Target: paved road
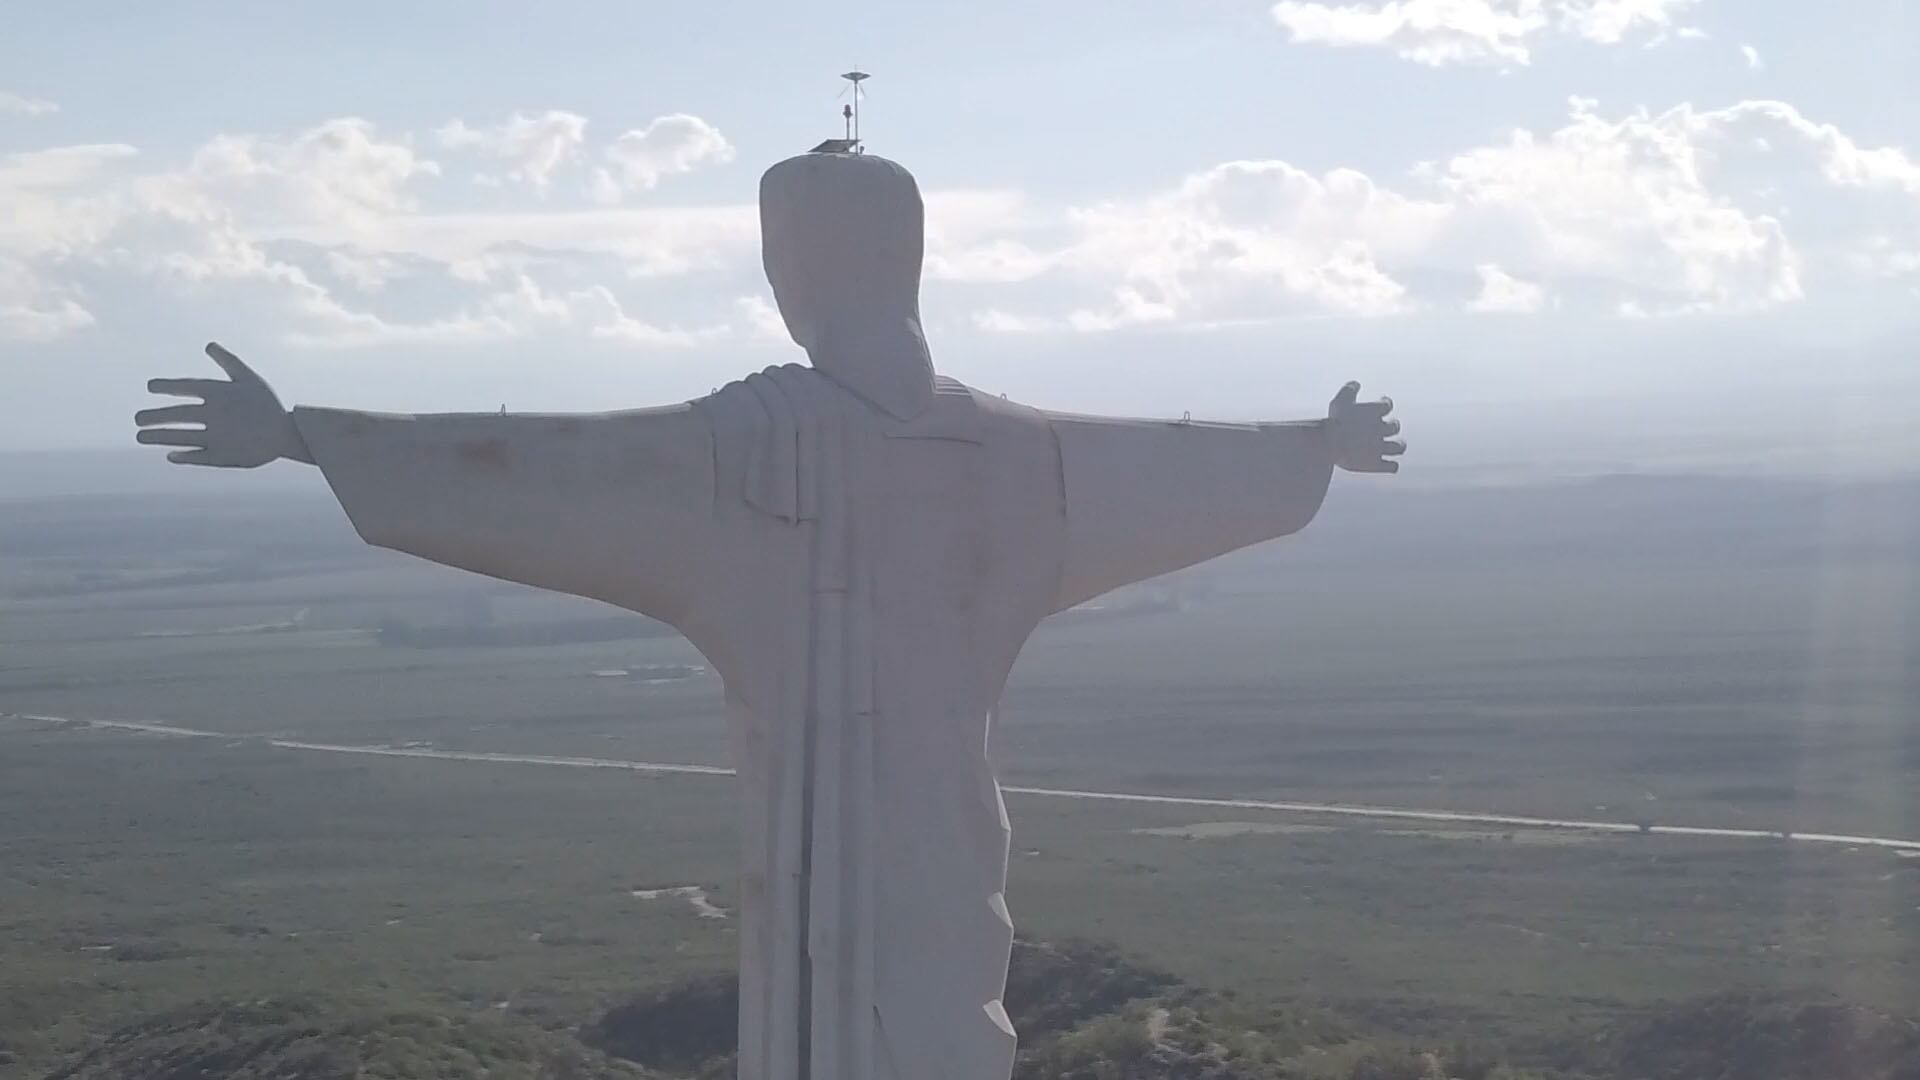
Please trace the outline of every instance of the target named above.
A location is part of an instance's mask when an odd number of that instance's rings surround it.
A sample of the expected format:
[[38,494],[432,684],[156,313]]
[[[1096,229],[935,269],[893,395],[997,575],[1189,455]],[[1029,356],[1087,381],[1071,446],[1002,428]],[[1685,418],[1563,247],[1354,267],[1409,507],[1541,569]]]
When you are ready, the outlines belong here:
[[[1920,854],[1920,841],[1895,838],[1668,825],[1639,826],[1633,823],[1320,803],[1175,796],[1069,789],[1005,786],[1005,793],[1022,796],[1369,819],[1626,834],[1765,840],[1880,848]],[[148,723],[7,713],[0,717],[190,738],[253,741],[288,750],[388,757],[434,759],[502,764],[614,769],[653,774],[733,775],[733,770],[715,766],[641,762],[601,758],[532,755],[322,743],[227,733]]]

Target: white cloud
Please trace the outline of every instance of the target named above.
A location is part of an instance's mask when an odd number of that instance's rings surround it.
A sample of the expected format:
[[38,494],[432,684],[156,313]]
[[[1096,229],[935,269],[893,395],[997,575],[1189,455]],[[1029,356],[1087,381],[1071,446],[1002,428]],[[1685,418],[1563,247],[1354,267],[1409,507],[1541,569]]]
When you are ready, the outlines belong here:
[[0,216],[0,255],[53,258],[93,248],[101,242],[118,212],[105,194],[136,153],[132,147],[115,143],[51,148],[0,156],[0,206],[7,208]]
[[1743,137],[1770,150],[1769,137],[1783,139],[1791,155],[1794,142],[1832,185],[1845,188],[1895,190],[1920,199],[1920,162],[1899,147],[1863,147],[1835,125],[1813,122],[1788,103],[1773,101],[1748,101],[1722,110],[1699,113],[1684,105],[1664,115],[1702,137],[1716,139],[1723,145],[1734,143]]
[[1520,280],[1506,273],[1495,264],[1480,264],[1476,269],[1481,285],[1480,292],[1469,304],[1469,310],[1481,313],[1534,313],[1543,309],[1547,302],[1546,290],[1540,285]]
[[931,250],[926,255],[925,276],[932,280],[974,283],[1008,283],[1031,279],[1048,269],[1052,258],[1015,239],[997,238],[976,245]]
[[94,324],[94,316],[71,295],[36,275],[23,261],[0,256],[0,340],[35,342],[50,341]]
[[1282,0],[1271,8],[1271,15],[1296,44],[1386,48],[1403,58],[1426,65],[1471,64],[1506,66],[1527,65],[1531,60],[1533,43],[1547,34],[1558,32],[1598,44],[1615,45],[1640,35],[1657,42],[1676,32],[1675,18],[1698,0],[1374,0],[1332,3],[1315,0]]
[[[1071,236],[1059,249],[985,261],[990,265],[1028,267],[1079,283],[1086,299],[1055,318],[990,308],[974,318],[982,329],[1013,331],[1052,329],[1100,331],[1153,322],[1210,321],[1300,313],[1333,313],[1368,316],[1392,314],[1408,306],[1408,290],[1377,264],[1380,253],[1405,254],[1421,248],[1444,218],[1445,207],[1381,189],[1362,173],[1339,169],[1317,177],[1285,162],[1230,162],[1189,176],[1168,192],[1140,199],[1110,201],[1068,211]],[[949,266],[983,262],[964,253],[947,256]]]
[[183,172],[165,177],[174,199],[215,199],[249,217],[297,222],[316,221],[352,226],[416,207],[415,183],[440,173],[439,165],[416,154],[409,139],[385,139],[370,122],[356,118],[340,118],[321,123],[284,141],[253,135],[219,135],[198,150]]
[[450,150],[475,152],[502,161],[510,166],[504,174],[478,173],[474,179],[494,183],[509,181],[525,185],[542,194],[548,191],[557,173],[580,158],[587,125],[586,118],[568,111],[551,110],[536,116],[518,111],[501,124],[475,129],[457,118],[434,133],[439,145]]
[[1884,235],[1868,237],[1867,242],[1857,251],[1852,253],[1849,260],[1853,269],[1865,278],[1896,278],[1910,276],[1920,277],[1920,246],[1909,240],[1904,244]]
[[1044,317],[1015,315],[999,308],[987,308],[973,313],[970,320],[974,328],[991,333],[1025,333],[1064,329],[1064,323],[1052,321]]
[[138,155],[136,148],[123,144],[81,144],[10,154],[0,160],[0,186],[13,191],[36,188],[67,188],[92,180],[110,164]]
[[1756,47],[1750,44],[1742,44],[1739,49],[1749,69],[1756,71],[1763,70],[1765,66],[1764,59]]
[[[0,334],[43,339],[87,326],[94,317],[60,282],[78,274],[104,273],[191,300],[221,296],[237,309],[278,326],[287,341],[312,346],[479,342],[517,337],[538,328],[651,347],[684,347],[730,331],[725,323],[691,330],[654,324],[626,311],[606,286],[543,285],[528,267],[547,262],[567,277],[594,258],[639,277],[670,275],[738,256],[752,245],[752,208],[685,211],[597,211],[587,220],[565,214],[432,215],[419,212],[422,195],[440,170],[413,150],[411,138],[384,136],[366,121],[341,118],[289,137],[222,135],[211,139],[179,166],[141,172],[129,168],[136,152],[128,146],[66,146],[0,158],[0,257],[7,267],[0,298]],[[404,299],[386,295],[400,277],[409,281]]]
[[1689,37],[1703,36],[1697,30],[1677,26],[1677,17],[1697,4],[1700,0],[1557,0],[1558,19],[1562,28],[1588,41],[1600,44],[1619,44],[1635,34],[1646,34],[1655,42],[1677,30]]
[[680,113],[656,118],[646,128],[627,131],[612,142],[603,152],[607,165],[595,173],[593,196],[603,203],[616,203],[628,194],[652,190],[666,176],[685,173],[704,165],[731,162],[736,152],[719,130],[700,118]]
[[1403,0],[1374,4],[1340,4],[1283,0],[1271,9],[1272,16],[1296,43],[1347,47],[1360,46],[1384,47],[1409,60],[1435,66],[1453,63],[1495,63],[1526,64],[1531,57],[1526,42],[1550,25],[1540,0]]
[[[1144,194],[1047,206],[1011,189],[930,191],[927,277],[940,305],[958,305],[979,329],[997,332],[1104,332],[1149,325],[1208,326],[1297,317],[1383,317],[1440,305],[1482,311],[1571,310],[1650,315],[1749,311],[1792,302],[1817,289],[1920,278],[1920,163],[1898,147],[1871,147],[1778,101],[1612,114],[1578,100],[1560,125],[1514,131],[1393,178],[1340,169],[1313,172],[1286,161],[1234,161],[1199,169]],[[57,147],[0,157],[0,335],[45,340],[128,317],[105,297],[145,295],[239,312],[305,345],[467,344],[543,334],[664,349],[785,338],[777,314],[755,290],[758,232],[752,205],[550,209],[533,201],[543,182],[561,191],[565,170],[523,141],[524,179],[487,195],[486,208],[447,213],[438,164],[421,156],[412,137],[341,118],[289,136],[222,135],[170,166],[119,145]],[[636,134],[648,181],[732,151],[707,127],[661,121]],[[461,128],[448,152],[481,152],[475,129]]]
[[739,265],[757,253],[758,231],[755,207],[743,205],[703,207],[656,207],[582,210],[413,213],[387,216],[378,231],[347,232],[326,226],[270,228],[272,234],[329,246],[350,240],[372,250],[417,255],[456,267],[466,274],[484,264],[502,265],[520,262],[543,253],[593,254],[617,258],[626,277],[663,278]]
[[735,302],[735,312],[750,339],[768,342],[785,342],[790,340],[789,332],[777,308],[761,296],[751,295],[737,298]]
[[0,90],[0,115],[41,116],[59,112],[59,106],[51,101],[33,98]]
[[325,264],[332,275],[362,292],[376,292],[404,273],[401,261],[387,256],[346,248],[326,251]]
[[[1055,297],[1048,308],[990,295],[975,309],[974,326],[990,331],[1099,330],[1150,322],[1208,323],[1311,313],[1380,317],[1424,306],[1445,297],[1438,281],[1478,280],[1470,309],[1514,311],[1569,306],[1600,312],[1666,314],[1750,311],[1798,301],[1813,280],[1909,274],[1920,249],[1920,165],[1898,148],[1864,148],[1832,125],[1814,123],[1783,102],[1747,102],[1708,112],[1689,107],[1608,117],[1592,102],[1576,101],[1564,125],[1544,132],[1522,130],[1415,170],[1406,184],[1390,186],[1348,169],[1314,175],[1282,161],[1233,162],[1190,175],[1162,194],[1065,211],[1072,231],[1052,246],[985,235],[941,257],[942,276],[969,287],[1004,279],[1032,282],[1027,292]],[[1006,270],[1004,274],[954,272],[967,266]]]
[[691,330],[654,325],[628,314],[610,289],[598,284],[576,289],[554,289],[521,272],[506,287],[495,290],[453,315],[421,321],[394,321],[340,307],[314,307],[317,323],[289,335],[289,341],[310,347],[349,348],[402,344],[465,344],[516,339],[541,334],[575,333],[592,338],[652,348],[682,349],[728,335],[729,327],[718,325]]
[[1503,142],[1467,151],[1426,173],[1455,208],[1449,245],[1506,266],[1519,261],[1560,275],[1605,281],[1613,288],[1646,293],[1645,303],[1696,310],[1740,310],[1797,299],[1801,296],[1800,259],[1775,215],[1741,207],[1711,185],[1707,156],[1687,113],[1677,111],[1657,117],[1638,112],[1616,122],[1600,116],[1589,102],[1576,102],[1570,124],[1543,137],[1517,130]]

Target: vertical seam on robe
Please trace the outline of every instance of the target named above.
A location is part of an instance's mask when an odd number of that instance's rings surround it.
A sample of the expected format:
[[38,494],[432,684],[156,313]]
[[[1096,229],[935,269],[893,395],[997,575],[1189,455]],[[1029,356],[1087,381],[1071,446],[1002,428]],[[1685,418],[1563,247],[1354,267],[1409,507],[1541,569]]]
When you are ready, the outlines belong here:
[[1070,570],[1072,533],[1065,454],[1058,430],[1052,418],[1042,414],[1052,454],[1055,477],[1056,503],[1061,534],[1060,554],[1053,577],[1053,597],[1048,610],[1042,617],[1062,610]]
[[[822,826],[836,816],[838,793],[829,770],[830,730],[843,710],[834,699],[841,681],[830,669],[844,662],[844,595],[834,595],[828,587],[835,572],[837,530],[845,524],[836,510],[838,478],[831,409],[804,370],[789,365],[767,373],[794,410],[798,470],[797,500],[802,517],[811,521],[806,553],[807,661],[805,669],[806,707],[803,715],[802,878],[800,886],[804,912],[799,943],[802,954],[802,999],[806,1005],[801,1024],[803,1076],[825,1078],[843,1076],[839,1063],[840,1034],[836,1027],[838,996],[831,985],[835,974],[833,876],[839,853],[821,842]],[[823,862],[830,876],[821,876]]]
[[[878,931],[875,873],[874,816],[875,811],[874,744],[877,722],[874,650],[875,568],[864,556],[871,550],[873,519],[861,501],[849,499],[849,609],[859,621],[849,638],[850,706],[854,724],[853,780],[859,811],[851,831],[861,857],[849,919],[860,930],[853,943],[853,999],[850,1012],[857,1024],[853,1061],[868,1074],[878,1075],[877,1045],[875,936]],[[842,406],[865,422],[848,426],[849,492],[872,491],[875,479],[864,471],[878,463],[883,444],[877,422],[849,400]]]
[[[806,831],[807,768],[813,636],[810,618],[786,620],[775,666],[780,675],[772,716],[800,717],[797,729],[775,732],[781,746],[779,799],[768,802],[775,817],[768,828],[780,890],[772,905],[777,911],[788,909],[777,898],[789,897],[795,919],[783,920],[777,935],[787,938],[789,949],[774,960],[769,992],[778,997],[781,983],[791,988],[797,1007],[792,1031],[769,1025],[768,1036],[779,1049],[769,1056],[781,1060],[790,1052],[795,1073],[804,1077],[810,1070],[811,988],[805,946],[811,916],[804,860],[811,844]],[[800,516],[801,464],[796,405],[774,377],[775,367],[742,380],[766,418],[748,460],[748,499],[753,506],[796,528],[795,537],[803,549],[794,555],[786,594],[811,608],[812,545],[817,541]],[[787,851],[796,864],[786,865],[780,855]]]
[[745,497],[750,504],[770,515],[792,523],[800,520],[800,469],[797,425],[792,403],[771,376],[769,372],[755,373],[742,381],[766,416],[766,425],[754,440],[754,447],[747,460],[745,472]]

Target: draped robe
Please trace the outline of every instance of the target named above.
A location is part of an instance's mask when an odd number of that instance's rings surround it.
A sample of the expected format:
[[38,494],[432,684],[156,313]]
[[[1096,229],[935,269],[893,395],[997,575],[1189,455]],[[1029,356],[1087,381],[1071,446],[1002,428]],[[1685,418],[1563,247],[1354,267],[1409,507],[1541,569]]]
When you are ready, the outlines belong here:
[[993,711],[1020,646],[1044,616],[1115,588],[1304,527],[1320,507],[1334,466],[1323,428],[1316,423],[1239,425],[1123,420],[1044,413],[936,376],[917,312],[925,211],[911,174],[876,155],[824,153],[783,160],[761,180],[762,256],[782,318],[813,365],[771,368],[682,406],[585,416],[494,415],[398,416],[302,407],[292,413],[301,438],[366,541],[500,578],[603,600],[663,620],[683,632],[722,676],[741,797],[739,1076],[746,1080],[1006,1080],[1016,1040],[1000,1001],[1013,934],[1004,895],[1009,829],[987,751]]
[[1042,618],[1111,589],[1302,528],[1320,507],[1333,462],[1318,424],[1237,425],[1105,419],[1042,412],[938,378],[930,406],[909,421],[892,417],[814,368],[771,368],[683,406],[593,415],[396,415],[301,407],[293,415],[306,444],[361,536],[370,543],[504,579],[595,598],[661,619],[683,632],[723,678],[741,810],[739,1072],[743,1080],[1005,1080],[1016,1040],[1000,1001],[1013,932],[1003,894],[1010,831],[987,751],[993,711],[1020,646]]

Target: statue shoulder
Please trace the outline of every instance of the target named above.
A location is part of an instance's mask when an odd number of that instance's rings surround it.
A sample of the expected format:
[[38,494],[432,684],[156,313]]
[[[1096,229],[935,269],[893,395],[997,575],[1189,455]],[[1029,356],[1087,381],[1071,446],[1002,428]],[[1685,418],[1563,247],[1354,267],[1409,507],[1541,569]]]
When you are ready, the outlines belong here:
[[1031,437],[1051,438],[1045,413],[1000,395],[983,391],[946,376],[938,376],[932,407],[913,420],[895,425],[888,432],[895,437],[943,438],[985,444],[1019,445]]
[[936,409],[944,405],[951,413],[963,411],[975,415],[983,425],[1045,426],[1047,417],[1041,410],[1010,399],[1007,395],[993,393],[979,389],[947,376],[937,376],[936,381]]
[[732,381],[691,402],[695,408],[707,414],[717,427],[725,428],[743,424],[757,426],[770,420],[792,422],[807,412],[809,403],[821,394],[837,392],[831,381],[805,365],[791,364],[770,366]]

